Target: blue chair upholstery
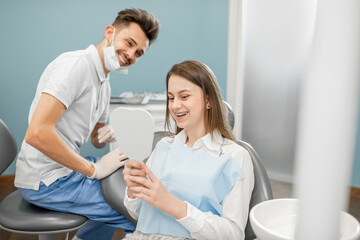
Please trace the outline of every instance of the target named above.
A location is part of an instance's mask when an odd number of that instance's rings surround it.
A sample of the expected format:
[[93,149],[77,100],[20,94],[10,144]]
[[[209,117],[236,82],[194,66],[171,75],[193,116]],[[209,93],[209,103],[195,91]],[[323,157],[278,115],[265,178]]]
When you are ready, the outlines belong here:
[[[87,221],[86,217],[75,214],[53,211],[38,207],[29,203],[24,200],[18,191],[15,191],[4,198],[0,204],[0,227],[7,231],[25,234],[34,234],[38,235],[40,240],[55,239],[55,234],[66,232],[66,240],[68,237],[68,232],[75,230],[83,226]],[[17,153],[17,144],[11,132],[4,122],[0,118],[0,175],[9,166],[14,159]]]

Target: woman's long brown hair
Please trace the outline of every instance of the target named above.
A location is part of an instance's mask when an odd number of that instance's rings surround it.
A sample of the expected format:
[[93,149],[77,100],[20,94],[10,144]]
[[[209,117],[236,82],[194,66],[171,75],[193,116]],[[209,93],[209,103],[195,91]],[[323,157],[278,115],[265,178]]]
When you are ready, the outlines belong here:
[[[168,73],[166,79],[166,89],[168,92],[168,84],[169,80],[172,75],[176,75],[184,78],[193,83],[201,88],[204,94],[205,122],[205,126],[207,131],[213,136],[213,130],[218,129],[223,137],[233,140],[235,140],[230,127],[229,123],[227,119],[227,110],[222,100],[220,89],[215,76],[211,69],[206,65],[200,62],[193,60],[188,60],[181,63],[174,65]],[[171,132],[170,125],[170,112],[168,106],[169,102],[169,98],[167,97],[166,119],[165,123],[165,127]],[[210,104],[210,109],[206,109],[206,99]],[[182,129],[176,126],[176,134],[180,132]]]

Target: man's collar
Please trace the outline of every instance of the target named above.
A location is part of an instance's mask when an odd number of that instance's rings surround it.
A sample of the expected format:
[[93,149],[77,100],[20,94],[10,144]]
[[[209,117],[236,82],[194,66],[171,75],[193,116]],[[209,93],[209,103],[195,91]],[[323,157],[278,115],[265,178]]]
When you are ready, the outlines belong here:
[[94,63],[100,82],[104,82],[105,80],[109,80],[109,73],[106,77],[106,75],[104,71],[103,65],[101,60],[97,49],[94,45],[91,45],[86,49],[90,52],[91,58]]

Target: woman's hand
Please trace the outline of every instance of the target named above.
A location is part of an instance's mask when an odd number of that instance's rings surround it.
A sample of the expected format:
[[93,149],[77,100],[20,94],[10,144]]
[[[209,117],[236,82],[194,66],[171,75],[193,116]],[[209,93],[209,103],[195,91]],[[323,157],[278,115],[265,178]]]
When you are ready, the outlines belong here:
[[144,178],[146,181],[146,174],[144,169],[142,169],[142,165],[140,162],[133,160],[128,160],[125,164],[124,170],[123,171],[124,179],[128,187],[127,192],[129,198],[135,198],[134,193],[135,192],[131,190],[132,187],[141,186],[141,185],[136,182],[132,181],[131,178],[134,177]]
[[137,183],[137,186],[131,187],[132,196],[143,200],[147,202],[151,205],[160,210],[173,216],[177,219],[185,217],[187,213],[187,204],[174,196],[164,187],[162,183],[151,171],[145,164],[141,164],[142,169],[146,174],[150,178],[148,179],[141,176],[131,176],[129,181]]

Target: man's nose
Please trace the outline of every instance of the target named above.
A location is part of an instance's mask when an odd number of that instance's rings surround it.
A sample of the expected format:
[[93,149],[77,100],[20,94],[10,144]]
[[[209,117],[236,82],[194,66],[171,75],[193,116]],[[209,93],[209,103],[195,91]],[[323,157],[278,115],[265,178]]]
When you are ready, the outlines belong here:
[[128,63],[128,64],[132,64],[136,62],[136,54],[135,56],[136,52],[136,49],[130,49],[129,51],[128,49],[126,56]]

